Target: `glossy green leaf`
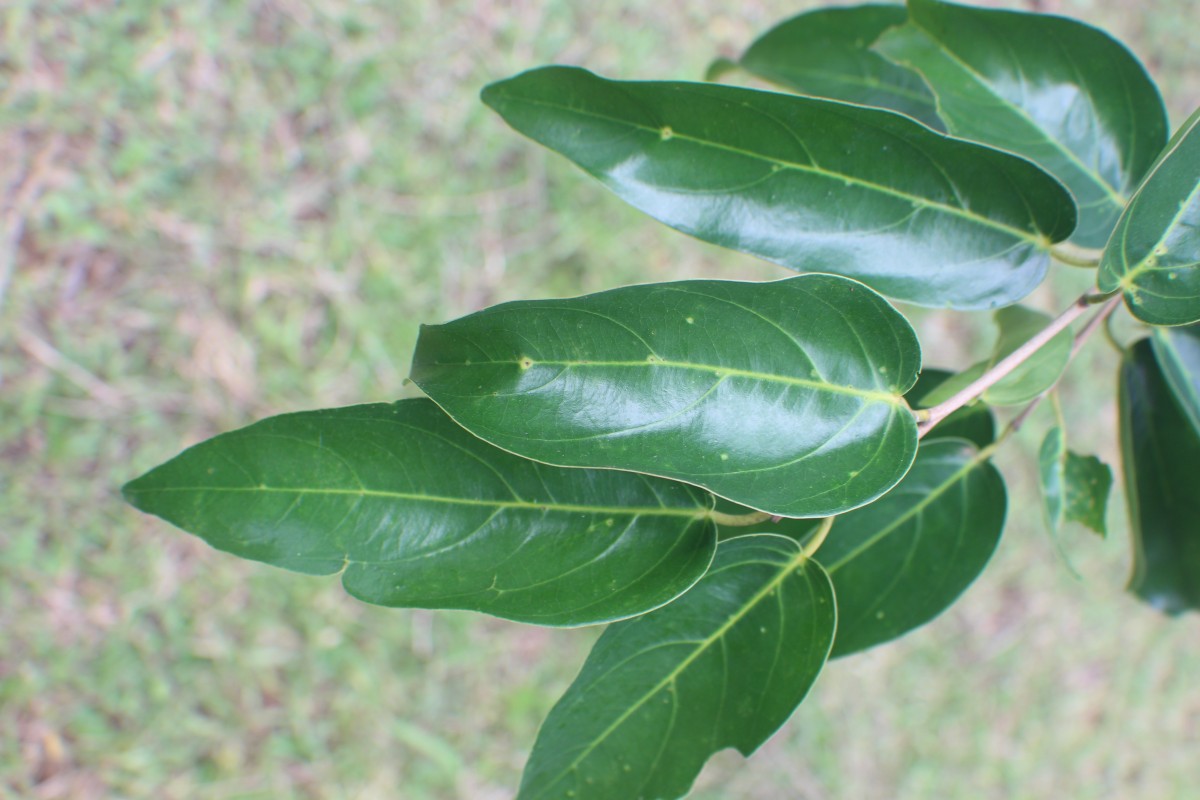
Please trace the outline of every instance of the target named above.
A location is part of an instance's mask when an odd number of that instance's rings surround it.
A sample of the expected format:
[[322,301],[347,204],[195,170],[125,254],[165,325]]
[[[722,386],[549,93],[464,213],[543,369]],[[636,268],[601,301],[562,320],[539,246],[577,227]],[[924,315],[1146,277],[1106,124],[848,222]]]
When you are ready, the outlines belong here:
[[1157,360],[1174,392],[1175,397],[1196,431],[1200,434],[1200,326],[1157,328],[1153,330],[1152,342]]
[[1200,493],[1197,489],[1197,477],[1200,473],[1200,439],[1176,401],[1159,366],[1150,341],[1143,339],[1131,348],[1122,365],[1119,397],[1123,466],[1134,545],[1134,566],[1128,589],[1168,615],[1200,609]]
[[804,557],[797,543],[781,536],[757,535],[722,542],[710,572],[680,599],[647,615],[611,626],[598,640],[576,680],[552,710],[539,732],[517,800],[648,798],[676,798],[685,794],[710,755],[729,746],[748,756],[787,720],[812,685],[827,657],[837,621],[830,580],[818,564]]
[[988,459],[988,453],[961,439],[925,440],[910,471],[896,488],[872,504],[838,517],[816,556],[830,574],[838,601],[839,624],[832,656],[844,656],[891,640],[929,621],[951,605],[981,573],[999,542],[1007,510],[1006,491],[1001,475]]
[[[961,438],[970,441],[980,448],[986,447],[995,441],[995,416],[985,402],[976,402],[956,410],[930,431],[925,438]],[[954,377],[954,373],[941,369],[924,367],[917,382],[905,397],[912,408],[926,408],[936,404],[926,399],[931,396],[936,398],[941,386]]]
[[1064,522],[1077,522],[1091,529],[1102,536],[1106,535],[1106,511],[1113,478],[1111,469],[1097,457],[1080,455],[1067,449],[1063,429],[1057,425],[1046,434],[1039,452],[1039,474],[1045,507],[1052,532],[1056,537]]
[[795,269],[836,273],[859,279],[888,296],[924,305],[978,308],[1006,305],[1028,294],[1045,277],[1048,244],[1067,238],[1075,224],[1073,201],[1059,183],[1026,160],[993,149],[946,137],[898,114],[824,100],[707,84],[609,81],[577,68],[547,67],[486,87],[482,98],[515,129],[561,153],[604,182],[625,201],[669,225],[701,239],[765,258]]
[[909,24],[883,33],[875,47],[891,60],[921,74],[936,96],[939,114],[952,134],[993,145],[1030,158],[1067,184],[1079,206],[1079,226],[1071,240],[1084,247],[1102,247],[1134,188],[1166,141],[1166,114],[1160,95],[1140,63],[1123,45],[1100,30],[1069,18],[965,6],[930,0],[908,0]]
[[908,115],[937,130],[945,129],[935,110],[933,95],[920,76],[889,61],[869,48],[883,31],[905,23],[907,15],[903,6],[868,4],[843,8],[825,8],[801,14],[783,22],[758,38],[734,65],[757,77],[798,93],[893,110]]
[[[1070,361],[1073,339],[1070,330],[1063,330],[1008,374],[986,390],[981,398],[984,403],[995,405],[1023,405],[1054,385]],[[946,380],[926,395],[923,404],[933,405],[946,399],[978,378],[1017,349],[1053,320],[1048,314],[1021,306],[1012,306],[995,311],[994,318],[998,331],[998,338],[989,358],[976,364]]]
[[916,451],[916,424],[902,396],[913,383],[920,363],[919,345],[910,326],[884,299],[862,285],[836,276],[811,274],[771,283],[695,281],[627,287],[578,298],[506,303],[443,325],[421,327],[411,378],[460,424],[496,445],[529,458],[560,465],[625,469],[692,482],[738,503],[783,516],[826,516],[866,503],[891,487],[905,473]]
[[1177,132],[1154,165],[1125,210],[1102,256],[1098,279],[1100,290],[1107,292],[1121,290],[1131,312],[1141,320],[1157,325],[1180,325],[1200,321],[1200,113],[1199,109]]
[[390,606],[472,609],[515,620],[548,625],[580,625],[631,616],[666,603],[693,584],[706,571],[715,549],[715,527],[707,517],[712,498],[688,486],[627,473],[552,468],[512,456],[469,435],[426,399],[281,415],[203,442],[128,484],[123,493],[131,504],[201,537],[217,549],[302,573],[321,575],[340,573],[347,592],[364,601]]

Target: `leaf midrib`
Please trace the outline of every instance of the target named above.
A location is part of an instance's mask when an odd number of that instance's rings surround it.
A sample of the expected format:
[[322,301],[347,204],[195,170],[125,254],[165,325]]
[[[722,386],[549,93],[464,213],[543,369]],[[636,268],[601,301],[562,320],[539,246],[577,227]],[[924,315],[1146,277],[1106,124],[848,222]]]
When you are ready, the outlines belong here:
[[[696,144],[758,160],[777,166],[781,169],[790,169],[837,181],[846,185],[853,185],[904,200],[918,207],[926,207],[968,220],[973,223],[998,230],[1032,244],[1040,249],[1046,249],[1048,236],[1036,235],[977,214],[968,210],[938,202],[906,192],[842,173],[833,172],[816,166],[775,158],[759,153],[682,133],[673,129],[671,138],[685,140]],[[507,98],[523,103],[542,106],[626,126],[661,138],[661,129],[563,104],[511,94],[507,94]],[[789,127],[788,131],[795,135],[795,131]],[[832,104],[838,101],[824,100]],[[930,129],[931,134],[938,135]]]
[[654,361],[541,360],[530,359],[529,366],[525,367],[520,360],[491,360],[484,362],[437,362],[437,367],[468,367],[482,364],[493,365],[511,365],[531,369],[536,366],[559,366],[570,369],[579,368],[650,368],[664,367],[712,373],[717,377],[742,377],[769,383],[781,383],[829,393],[853,396],[872,402],[881,402],[898,407],[907,405],[902,395],[876,390],[870,390],[806,379],[729,367],[658,359]]
[[439,503],[472,507],[549,511],[565,513],[609,514],[623,516],[646,516],[650,515],[684,517],[700,519],[710,515],[708,508],[698,507],[694,510],[668,507],[595,506],[557,503],[544,503],[516,500],[494,500],[450,497],[446,496],[371,489],[351,489],[296,487],[281,487],[260,485],[251,487],[190,486],[155,487],[129,490],[132,495],[144,494],[189,492],[289,494],[328,496],[374,497],[394,500]]

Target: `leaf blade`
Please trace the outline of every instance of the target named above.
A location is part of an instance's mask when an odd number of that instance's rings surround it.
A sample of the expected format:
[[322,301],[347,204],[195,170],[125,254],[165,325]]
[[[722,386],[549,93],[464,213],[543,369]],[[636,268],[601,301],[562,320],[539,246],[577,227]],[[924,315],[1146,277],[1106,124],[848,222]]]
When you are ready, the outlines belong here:
[[1057,540],[1063,523],[1078,522],[1101,536],[1107,536],[1106,513],[1108,499],[1113,479],[1111,469],[1096,456],[1084,456],[1067,449],[1063,429],[1057,425],[1048,432],[1039,451],[1039,475],[1045,509],[1052,533]]
[[630,616],[670,601],[705,573],[715,548],[715,526],[705,516],[712,499],[686,486],[629,474],[555,469],[516,458],[467,434],[426,399],[279,416],[204,442],[128,484],[123,491],[130,504],[202,537],[217,549],[298,572],[319,575],[340,573],[349,594],[379,605],[468,609],[542,625],[582,625]]
[[1071,240],[1084,247],[1103,247],[1130,193],[1166,141],[1166,113],[1158,91],[1140,63],[1123,45],[1105,33],[1071,18],[969,7],[932,0],[908,0],[909,24],[882,34],[875,47],[887,57],[921,74],[934,91],[940,115],[952,133],[970,140],[986,142],[1032,159],[1064,182],[1080,204],[1080,223]]
[[572,299],[506,303],[442,325],[422,327],[411,371],[412,380],[460,424],[496,445],[529,458],[560,465],[631,470],[695,484],[743,505],[783,516],[825,516],[870,501],[900,479],[916,451],[916,423],[902,396],[914,380],[920,359],[919,343],[906,320],[866,286],[835,276],[813,274],[766,284],[694,281],[627,287]]
[[1200,433],[1200,325],[1186,327],[1155,328],[1152,333],[1152,342],[1156,358],[1180,406],[1192,424],[1194,430]]
[[890,62],[868,48],[881,33],[906,21],[907,14],[902,6],[867,4],[853,7],[820,9],[803,13],[781,23],[755,40],[735,64],[755,76],[801,94],[892,110],[909,116],[936,130],[945,131],[944,126],[936,113],[933,95],[918,74]]
[[1195,233],[1200,226],[1200,109],[1173,136],[1123,212],[1102,255],[1097,284],[1105,292],[1122,291],[1127,306],[1134,316],[1153,325],[1184,325],[1200,321],[1200,237]]
[[[647,615],[611,626],[595,645],[578,677],[553,709],[540,730],[517,796],[521,800],[568,796],[583,800],[619,797],[679,797],[686,793],[709,755],[730,746],[748,756],[782,724],[802,700],[825,662],[836,624],[834,596],[827,576],[818,564],[805,558],[796,542],[779,536],[755,535],[723,542],[709,573],[680,599]],[[737,658],[737,669],[729,669],[729,658]]]
[[1195,490],[1195,476],[1200,469],[1200,439],[1175,400],[1156,359],[1151,343],[1143,338],[1129,349],[1121,366],[1119,400],[1122,457],[1134,548],[1134,565],[1127,589],[1163,613],[1175,615],[1188,610],[1200,610],[1200,495]]
[[1025,160],[989,148],[945,137],[898,114],[824,100],[704,84],[609,81],[579,69],[548,66],[484,88],[483,99],[513,128],[571,159],[632,205],[684,233],[797,269],[836,273],[859,279],[888,296],[924,305],[978,308],[1006,305],[1029,293],[1045,277],[1048,244],[1067,238],[1075,223],[1072,199],[1058,182]]
[[960,439],[923,440],[916,462],[900,484],[877,502],[839,517],[817,556],[830,575],[838,599],[839,626],[831,657],[845,656],[894,639],[934,619],[960,596],[982,571],[1000,541],[1007,505],[1004,481],[989,459],[989,450],[977,450],[971,443]]

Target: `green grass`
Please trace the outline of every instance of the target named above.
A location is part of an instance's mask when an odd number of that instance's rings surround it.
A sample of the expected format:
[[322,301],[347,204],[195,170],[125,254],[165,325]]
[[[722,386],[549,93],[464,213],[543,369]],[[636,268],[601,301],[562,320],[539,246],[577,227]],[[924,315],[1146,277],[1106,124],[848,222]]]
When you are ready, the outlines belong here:
[[[539,722],[580,664],[595,631],[546,631],[462,613],[380,610],[348,599],[337,584],[237,561],[122,505],[118,485],[199,439],[272,413],[400,397],[417,327],[509,298],[576,294],[629,282],[684,277],[771,278],[782,270],[694,242],[641,217],[565,164],[511,133],[476,100],[482,84],[544,62],[580,63],[617,77],[697,77],[714,53],[732,54],[772,22],[806,5],[788,2],[575,4],[436,2],[85,3],[17,0],[0,14],[0,538],[0,798],[505,798],[511,795]],[[929,627],[893,645],[830,666],[793,720],[749,764],[723,753],[699,780],[697,798],[1188,797],[1200,783],[1200,703],[1196,620],[1165,621],[1121,591],[1129,560],[1122,502],[1113,503],[1108,542],[1072,529],[1065,542],[1085,580],[1072,579],[1043,530],[1030,471],[1048,410],[1001,457],[1014,502],[1005,541],[994,563],[961,603]],[[1177,120],[1200,101],[1200,64],[1189,0],[1154,0],[1133,13],[1117,0],[1042,3],[1047,9],[1083,15],[1123,37],[1157,72]],[[1113,355],[1097,341],[1065,386],[1075,446],[1113,459]],[[930,363],[965,365],[990,335],[974,316],[920,314]],[[1089,277],[1066,270],[1035,301],[1060,307]]]

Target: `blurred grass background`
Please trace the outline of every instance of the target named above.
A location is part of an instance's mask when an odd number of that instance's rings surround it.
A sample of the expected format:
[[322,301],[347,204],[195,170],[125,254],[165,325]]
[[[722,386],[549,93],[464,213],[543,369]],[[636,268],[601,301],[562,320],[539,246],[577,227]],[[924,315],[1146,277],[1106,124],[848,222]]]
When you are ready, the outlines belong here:
[[[573,168],[509,131],[476,101],[481,85],[544,62],[579,63],[611,76],[696,78],[715,54],[732,55],[775,21],[816,3],[773,0],[668,2],[259,0],[252,2],[0,1],[0,754],[0,798],[510,798],[540,720],[575,673],[596,631],[546,631],[467,614],[375,609],[346,598],[338,584],[237,561],[120,504],[117,486],[197,440],[273,413],[400,397],[418,322],[444,320],[504,299],[575,294],[630,282],[688,277],[770,278],[784,271],[686,239],[628,209]],[[1001,459],[1013,501],[1005,543],[982,579],[943,618],[899,643],[830,666],[797,716],[750,762],[722,753],[701,776],[696,798],[1194,798],[1200,790],[1200,629],[1195,618],[1167,621],[1121,592],[1129,562],[1122,498],[1114,497],[1108,542],[1072,529],[1064,541],[1085,580],[1073,579],[1044,532],[1032,471],[1034,451],[1051,416],[1045,408]],[[1148,0],[1133,11],[1123,0],[1048,0],[1022,5],[1080,16],[1125,39],[1161,82],[1177,124],[1200,100],[1200,61],[1192,0]],[[1075,447],[1114,460],[1113,352],[1097,341],[1071,370],[1064,392]],[[916,313],[930,363],[963,367],[991,338],[983,316]],[[1065,269],[1032,302],[1051,309],[1081,290],[1090,276]]]

